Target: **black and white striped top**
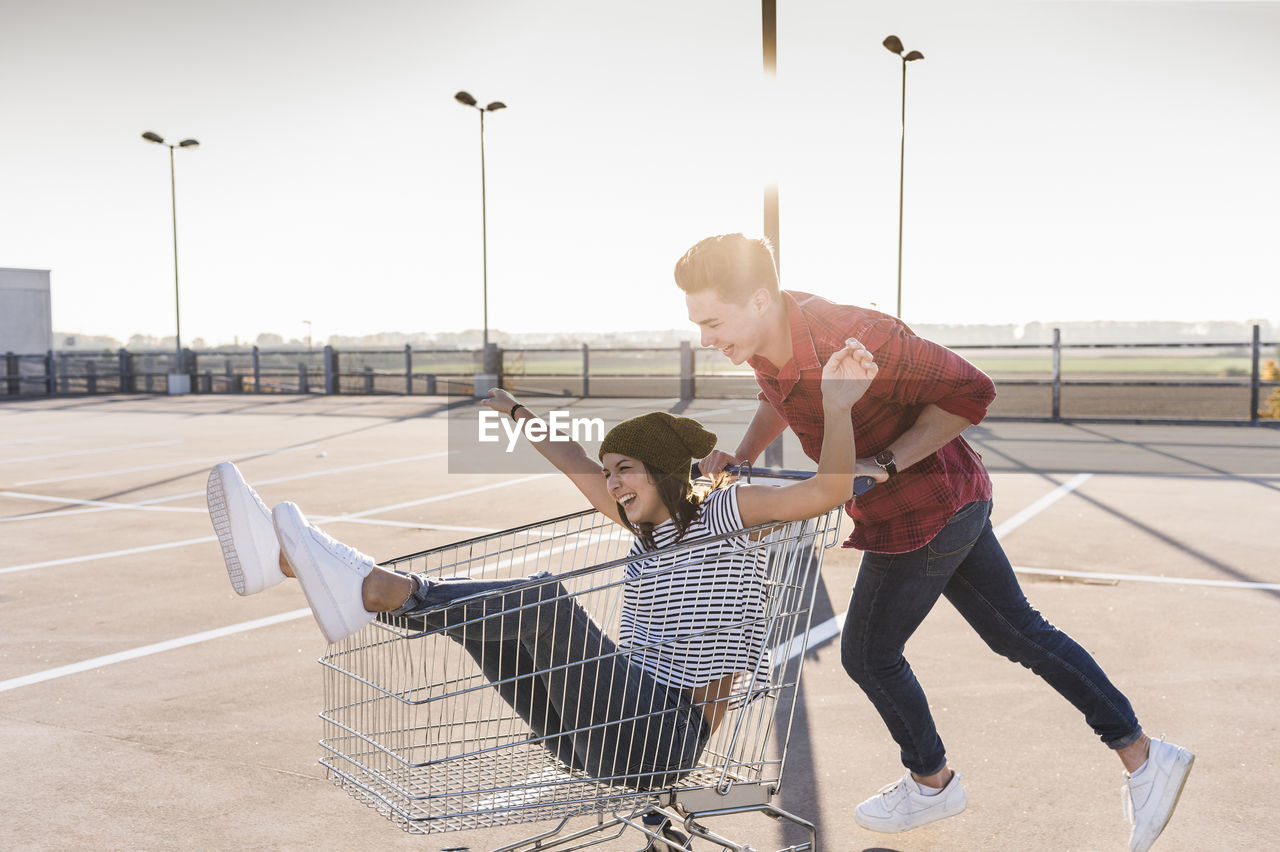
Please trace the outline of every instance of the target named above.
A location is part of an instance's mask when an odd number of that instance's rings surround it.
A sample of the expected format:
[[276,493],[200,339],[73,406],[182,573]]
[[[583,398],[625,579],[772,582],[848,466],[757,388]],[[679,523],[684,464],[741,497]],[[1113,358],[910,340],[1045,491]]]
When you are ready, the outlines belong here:
[[[632,546],[626,571],[619,644],[629,656],[665,686],[687,689],[701,687],[733,673],[754,672],[755,687],[768,686],[770,667],[764,620],[766,609],[766,546],[739,535],[701,545],[686,546],[692,541],[742,530],[735,485],[708,493],[680,543],[684,546],[669,554],[646,557],[648,551],[638,539]],[[676,542],[675,522],[668,520],[652,529],[656,550]],[[735,682],[735,693],[748,685]]]

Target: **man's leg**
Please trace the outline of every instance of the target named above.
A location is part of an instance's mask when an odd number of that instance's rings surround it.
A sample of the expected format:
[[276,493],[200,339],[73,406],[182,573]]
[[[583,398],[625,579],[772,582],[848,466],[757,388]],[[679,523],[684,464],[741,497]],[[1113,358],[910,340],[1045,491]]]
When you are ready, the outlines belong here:
[[1124,788],[1126,808],[1133,826],[1129,849],[1141,852],[1149,849],[1171,818],[1194,760],[1192,752],[1164,740],[1150,741],[1142,730],[1127,698],[1114,686],[1092,656],[1066,634],[1052,625],[1029,605],[1004,552],[988,523],[979,539],[948,585],[945,595],[992,649],[1032,670],[1077,708],[1105,745],[1115,750],[1130,774]]
[[946,766],[945,750],[937,731],[926,697],[903,653],[906,643],[945,590],[953,572],[963,560],[982,528],[987,503],[972,503],[960,510],[929,545],[905,554],[890,555],[867,553],[863,556],[842,636],[842,662],[846,671],[873,703],[901,750],[902,764],[919,777],[932,776]]
[[1142,730],[1127,698],[1113,685],[1091,655],[1065,633],[1054,626],[1029,604],[988,520],[977,542],[952,577],[943,594],[994,651],[1032,670],[1083,713],[1086,721],[1110,749],[1121,749],[1142,739]]
[[898,744],[907,773],[898,783],[889,785],[856,807],[854,820],[865,829],[894,833],[909,830],[963,812],[967,802],[960,774],[947,769],[945,751],[923,691],[902,654],[906,642],[941,595],[956,567],[963,561],[986,520],[988,502],[975,502],[961,508],[927,546],[903,555],[864,554],[842,638],[842,660],[849,675],[863,688]]

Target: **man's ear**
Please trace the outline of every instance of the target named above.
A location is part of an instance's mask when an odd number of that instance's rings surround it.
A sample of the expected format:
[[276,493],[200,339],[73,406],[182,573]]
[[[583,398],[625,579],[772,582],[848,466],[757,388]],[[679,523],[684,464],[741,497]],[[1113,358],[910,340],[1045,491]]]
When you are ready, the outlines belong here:
[[768,310],[772,303],[772,295],[768,289],[760,287],[750,296],[749,303],[759,316],[763,316]]

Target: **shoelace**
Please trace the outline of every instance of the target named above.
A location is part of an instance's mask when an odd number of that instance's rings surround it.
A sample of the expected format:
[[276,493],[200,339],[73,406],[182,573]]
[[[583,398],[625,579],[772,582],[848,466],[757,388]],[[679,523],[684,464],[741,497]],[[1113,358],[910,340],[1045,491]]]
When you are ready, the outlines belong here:
[[331,554],[339,558],[349,567],[354,569],[361,565],[366,564],[367,557],[359,551],[329,536],[318,528],[311,526],[310,528],[313,534],[322,541]]
[[905,794],[906,789],[903,785],[903,781],[901,779],[886,785],[879,790],[878,794],[882,796],[887,797],[895,793],[900,788],[902,788]]
[[1132,798],[1129,783],[1126,781],[1121,790],[1121,796],[1122,812],[1124,817],[1131,825],[1134,824],[1135,819]]

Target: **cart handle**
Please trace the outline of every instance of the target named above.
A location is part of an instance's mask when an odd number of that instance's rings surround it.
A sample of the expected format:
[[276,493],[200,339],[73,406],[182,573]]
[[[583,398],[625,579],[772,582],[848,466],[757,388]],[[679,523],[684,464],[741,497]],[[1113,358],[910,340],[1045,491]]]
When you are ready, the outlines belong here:
[[[797,480],[804,480],[813,476],[815,472],[794,470],[765,468],[761,473],[771,478]],[[871,490],[876,484],[876,480],[868,475],[859,475],[854,477],[853,496],[859,496]],[[741,476],[750,484],[753,466],[748,462],[740,465],[732,465],[726,466],[725,471],[735,475]],[[699,465],[696,461],[692,466],[691,473],[691,478],[696,479],[703,476]]]

